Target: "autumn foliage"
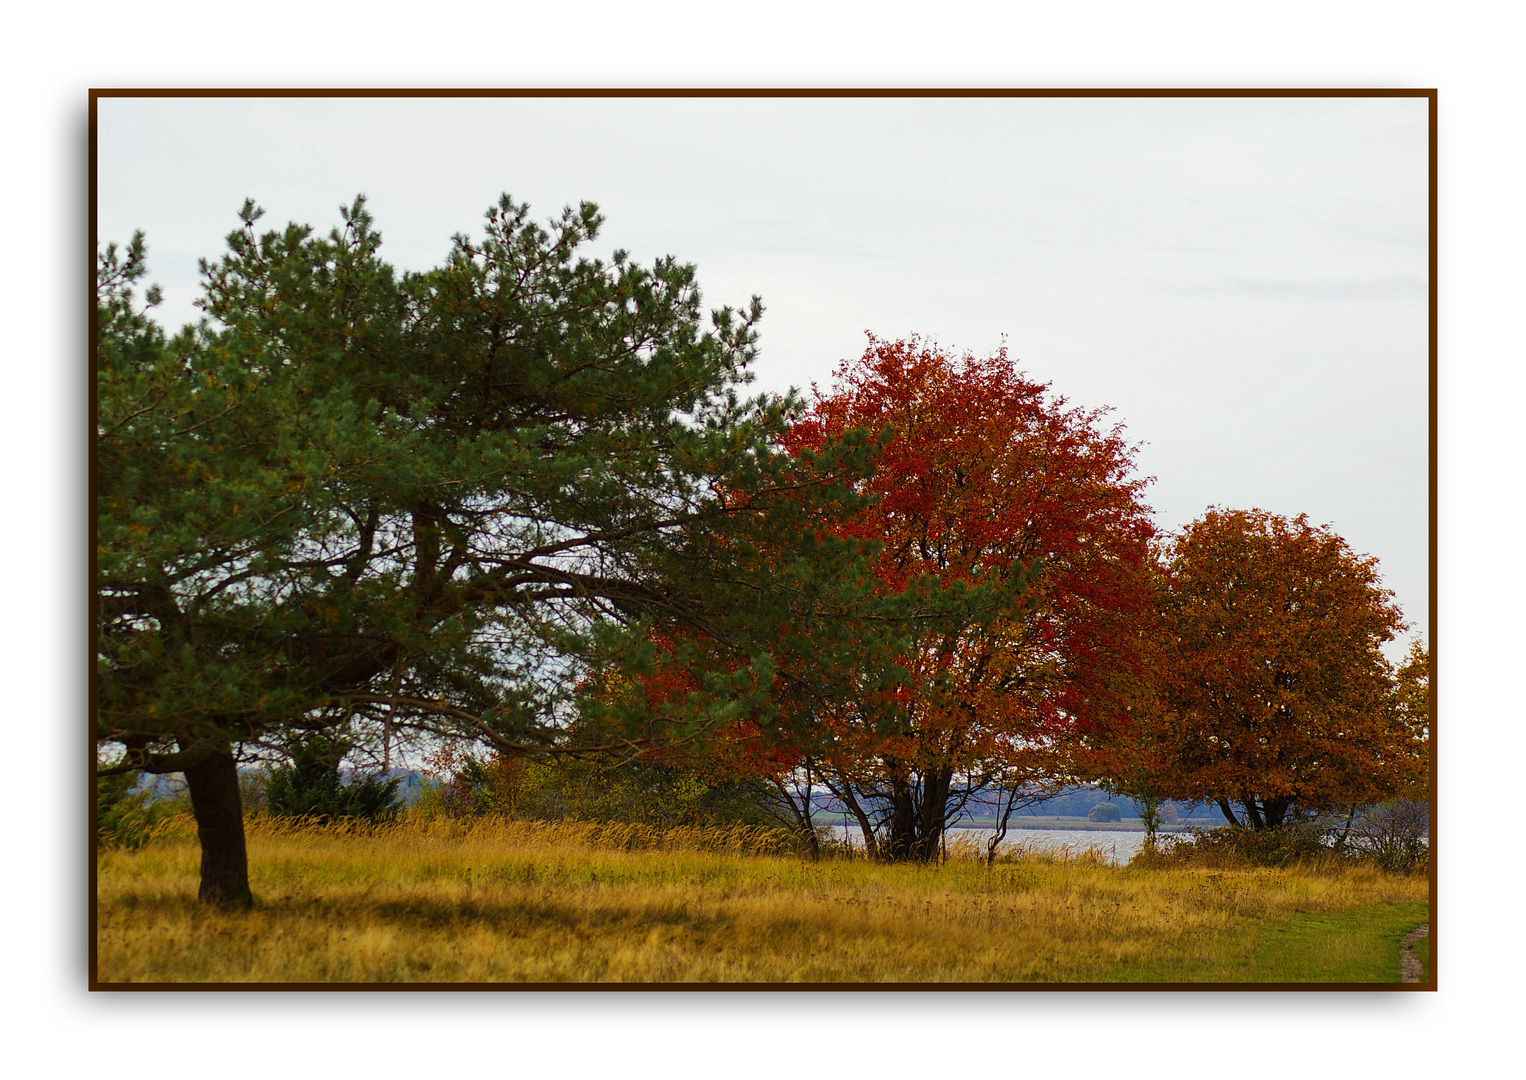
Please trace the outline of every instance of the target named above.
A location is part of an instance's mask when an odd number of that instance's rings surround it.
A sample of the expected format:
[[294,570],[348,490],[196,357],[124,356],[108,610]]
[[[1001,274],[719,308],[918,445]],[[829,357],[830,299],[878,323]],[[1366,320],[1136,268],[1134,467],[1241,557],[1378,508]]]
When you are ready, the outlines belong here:
[[1214,800],[1229,820],[1258,829],[1283,824],[1294,810],[1340,809],[1372,803],[1415,788],[1425,755],[1424,737],[1400,706],[1391,671],[1380,649],[1405,626],[1390,593],[1381,584],[1375,559],[1358,555],[1329,528],[1312,525],[1304,515],[1291,519],[1261,511],[1211,509],[1174,539],[1166,551],[1164,616],[1170,632],[1155,736],[1170,751],[1157,763],[1156,788],[1171,797]]
[[1402,793],[1404,797],[1421,801],[1428,799],[1432,757],[1430,739],[1432,707],[1431,678],[1431,661],[1428,649],[1420,639],[1412,641],[1404,662],[1399,665],[1394,678],[1395,704],[1404,735],[1404,744],[1410,749],[1413,762],[1407,791]]
[[879,807],[888,858],[931,858],[950,816],[975,787],[1024,784],[1054,773],[1070,732],[1109,725],[1119,716],[1139,677],[1139,632],[1150,611],[1148,559],[1153,527],[1141,497],[1146,481],[1134,475],[1134,451],[1101,412],[1076,409],[1018,371],[1004,349],[988,357],[956,356],[918,340],[887,342],[872,338],[862,357],[840,364],[832,391],[821,393],[790,435],[795,451],[813,450],[855,428],[892,435],[867,486],[876,503],[841,526],[844,534],[881,543],[875,566],[881,590],[894,593],[935,583],[942,590],[990,586],[1002,601],[955,626],[938,625],[914,636],[901,662],[906,676],[896,690],[867,695],[838,715],[821,717],[817,763],[823,778],[859,815],[867,837],[871,805]]
[[1214,510],[1159,547],[1133,448],[1105,409],[1078,409],[1020,371],[1006,352],[959,356],[918,339],[870,342],[811,397],[742,396],[757,349],[761,301],[706,312],[691,265],[583,257],[604,219],[588,202],[540,227],[506,194],[489,210],[479,240],[458,235],[444,264],[419,274],[390,267],[362,197],[324,239],[305,226],[258,232],[262,211],[249,199],[220,261],[203,263],[202,321],[170,338],[133,294],[147,267],[142,235],[96,263],[93,721],[98,781],[140,773],[184,775],[203,848],[201,899],[251,905],[238,761],[323,751],[324,787],[336,798],[340,756],[436,741],[494,749],[504,769],[487,781],[513,792],[520,759],[600,760],[752,791],[770,783],[810,837],[810,784],[825,786],[856,816],[870,852],[894,860],[930,860],[970,798],[1020,794],[1085,778],[1146,798],[1215,799],[1229,818],[1261,829],[1301,812],[1423,793],[1428,772],[1429,660],[1421,650],[1395,675],[1380,650],[1404,626],[1371,558],[1357,556],[1331,530],[1257,511]]

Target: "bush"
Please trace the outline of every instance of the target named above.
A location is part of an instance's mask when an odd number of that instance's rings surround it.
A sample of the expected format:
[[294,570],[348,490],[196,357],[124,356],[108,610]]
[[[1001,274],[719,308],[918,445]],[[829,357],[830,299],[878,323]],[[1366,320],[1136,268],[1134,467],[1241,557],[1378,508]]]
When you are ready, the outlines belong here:
[[666,828],[685,826],[744,825],[773,826],[778,820],[766,810],[768,793],[759,785],[697,777],[668,767],[639,762],[610,766],[595,761],[566,758],[444,755],[435,767],[449,776],[422,797],[415,811],[425,817],[441,814],[450,817],[501,815],[525,820],[635,823]]
[[370,777],[344,785],[338,766],[349,746],[337,738],[319,734],[297,743],[292,750],[292,765],[272,768],[265,786],[265,800],[268,812],[275,816],[308,817],[322,823],[351,817],[373,823],[394,819],[397,814],[397,791],[401,778],[386,780]]
[[139,850],[151,839],[158,824],[184,807],[184,794],[168,799],[156,799],[153,790],[140,786],[140,774],[122,773],[99,778],[96,783],[96,817],[95,848],[124,848],[128,850]]
[[1088,813],[1088,820],[1094,822],[1116,822],[1121,821],[1122,816],[1120,808],[1113,804],[1105,802],[1094,805]]
[[1426,841],[1429,827],[1429,809],[1427,804],[1408,800],[1393,800],[1368,809],[1355,818],[1348,834],[1343,836],[1345,845],[1353,854],[1366,859],[1386,870],[1399,872],[1428,870],[1429,847]]
[[1324,843],[1319,829],[1313,822],[1299,822],[1275,828],[1256,830],[1227,826],[1204,831],[1195,829],[1159,838],[1149,861],[1151,865],[1195,865],[1217,868],[1250,867],[1282,867],[1298,862],[1317,861],[1338,858],[1338,853]]
[[1426,805],[1402,801],[1382,804],[1354,815],[1309,815],[1281,827],[1259,830],[1227,826],[1204,831],[1196,830],[1160,838],[1154,852],[1142,852],[1130,865],[1153,867],[1190,864],[1223,869],[1246,866],[1281,867],[1300,862],[1367,863],[1392,872],[1424,872],[1428,867],[1429,849],[1423,837],[1429,823]]
[[270,768],[263,768],[239,769],[238,774],[241,806],[245,813],[256,812],[269,812],[268,793],[271,776]]

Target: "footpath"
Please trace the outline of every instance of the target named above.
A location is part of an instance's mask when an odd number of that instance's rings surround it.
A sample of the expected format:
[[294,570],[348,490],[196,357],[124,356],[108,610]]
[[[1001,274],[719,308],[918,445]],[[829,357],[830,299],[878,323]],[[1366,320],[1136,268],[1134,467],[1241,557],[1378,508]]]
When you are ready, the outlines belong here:
[[1401,983],[1418,983],[1420,979],[1421,965],[1414,951],[1415,944],[1422,939],[1428,937],[1428,923],[1407,934],[1401,941],[1400,950],[1400,967]]

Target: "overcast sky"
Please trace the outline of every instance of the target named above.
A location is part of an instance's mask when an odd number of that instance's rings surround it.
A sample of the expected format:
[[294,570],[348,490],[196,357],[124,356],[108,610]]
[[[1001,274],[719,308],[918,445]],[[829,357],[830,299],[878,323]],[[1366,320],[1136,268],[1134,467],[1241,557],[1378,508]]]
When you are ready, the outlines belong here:
[[591,255],[623,247],[643,263],[665,253],[696,264],[708,305],[765,301],[756,387],[772,391],[828,383],[837,361],[863,351],[866,330],[889,339],[917,334],[952,349],[988,353],[1004,342],[1026,372],[1081,407],[1111,406],[1135,443],[1159,525],[1176,530],[1214,504],[1309,516],[1332,526],[1359,552],[1375,555],[1414,630],[1427,625],[1427,117],[1425,99],[212,99],[102,99],[99,109],[99,229],[102,242],[148,232],[151,278],[166,286],[165,323],[195,318],[196,259],[218,254],[246,195],[264,205],[271,228],[293,219],[328,231],[343,200],[366,193],[394,265],[421,271],[443,260],[452,232],[479,234],[483,211],[506,191],[543,219],[584,198],[600,204],[608,222]]

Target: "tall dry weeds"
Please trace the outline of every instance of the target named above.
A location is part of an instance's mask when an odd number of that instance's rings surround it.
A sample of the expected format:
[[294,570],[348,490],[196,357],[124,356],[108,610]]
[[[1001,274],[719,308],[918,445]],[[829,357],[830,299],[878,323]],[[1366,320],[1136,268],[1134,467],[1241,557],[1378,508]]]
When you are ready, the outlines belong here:
[[1425,882],[1359,869],[1336,873],[1190,868],[1156,871],[1109,866],[1095,854],[1029,855],[985,867],[977,847],[949,843],[950,862],[940,867],[888,866],[848,857],[813,862],[787,852],[794,839],[781,830],[521,822],[507,819],[332,825],[252,816],[248,831],[255,910],[235,915],[195,903],[198,852],[191,822],[168,822],[147,848],[101,853],[98,901],[99,978],[105,982],[513,982],[672,981],[691,982],[1052,981],[1248,977],[1256,929],[1271,920],[1423,905]]

